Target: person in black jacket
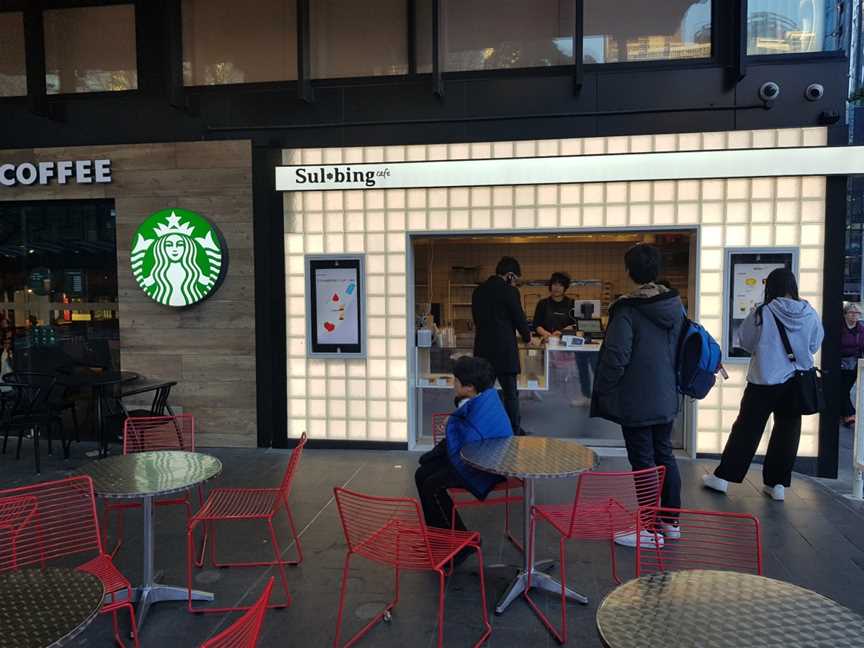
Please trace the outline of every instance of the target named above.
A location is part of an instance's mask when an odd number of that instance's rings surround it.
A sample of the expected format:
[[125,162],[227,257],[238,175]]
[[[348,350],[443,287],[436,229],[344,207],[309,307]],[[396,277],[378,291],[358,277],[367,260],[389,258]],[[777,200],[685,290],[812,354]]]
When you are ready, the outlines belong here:
[[[592,398],[591,415],[609,420],[621,425],[629,461],[634,471],[661,465],[667,467],[660,505],[671,508],[681,508],[681,480],[671,441],[671,432],[680,404],[675,370],[678,340],[684,320],[684,309],[678,293],[656,283],[660,268],[660,254],[653,246],[641,244],[629,249],[625,256],[625,263],[629,276],[639,286],[636,290],[614,302],[609,311],[609,321],[596,372]],[[664,522],[662,530],[666,540],[680,538],[677,520],[671,519]],[[616,542],[625,546],[635,546],[635,534],[617,537]],[[642,546],[650,545],[654,535],[643,530]]]
[[526,344],[531,341],[531,336],[516,284],[521,274],[521,269],[517,260],[511,257],[503,257],[496,266],[496,273],[474,290],[472,297],[472,313],[475,329],[474,356],[484,358],[492,364],[501,388],[501,397],[515,435],[521,434],[517,379],[521,369],[516,334],[517,330]]

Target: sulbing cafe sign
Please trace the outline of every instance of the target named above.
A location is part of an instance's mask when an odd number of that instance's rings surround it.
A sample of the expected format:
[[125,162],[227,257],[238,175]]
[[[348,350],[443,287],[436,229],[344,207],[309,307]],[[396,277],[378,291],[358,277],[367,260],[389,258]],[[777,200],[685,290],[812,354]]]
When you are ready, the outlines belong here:
[[112,182],[110,159],[97,159],[93,160],[70,160],[12,163],[0,163],[0,187],[6,187],[56,184],[62,185],[71,184],[85,185],[92,184],[106,184]]

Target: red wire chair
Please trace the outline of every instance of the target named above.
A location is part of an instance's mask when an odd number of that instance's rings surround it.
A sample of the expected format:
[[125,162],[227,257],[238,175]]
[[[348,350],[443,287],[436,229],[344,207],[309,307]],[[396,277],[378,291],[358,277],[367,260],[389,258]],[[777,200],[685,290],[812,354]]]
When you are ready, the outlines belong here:
[[340,648],[344,605],[351,559],[356,554],[379,564],[393,567],[395,572],[395,592],[393,600],[346,643],[343,648],[350,648],[382,620],[389,621],[391,612],[399,602],[399,570],[434,571],[439,575],[438,628],[438,648],[443,647],[445,566],[462,550],[470,548],[476,551],[479,563],[480,585],[484,632],[473,648],[481,646],[492,634],[486,605],[485,582],[479,533],[438,529],[425,526],[417,500],[412,498],[392,498],[371,496],[336,487],[334,493],[341,522],[348,547],[342,577],[334,647]]
[[[211,563],[215,568],[276,566],[279,571],[281,584],[285,593],[285,602],[267,605],[273,608],[285,608],[291,604],[291,597],[288,586],[285,565],[299,566],[303,559],[302,549],[289,503],[289,498],[294,478],[307,438],[304,432],[292,452],[280,486],[276,488],[214,488],[199,511],[192,517],[187,527],[188,556],[187,575],[189,595],[187,605],[189,612],[202,613],[217,613],[250,609],[249,607],[195,608],[192,604],[192,566],[203,567],[206,542],[209,538]],[[267,525],[274,554],[273,561],[261,561],[221,563],[217,561],[217,546],[216,523],[239,521],[263,520]],[[280,509],[285,509],[297,554],[297,560],[283,560],[273,521]],[[195,528],[202,523],[205,529],[205,545],[202,549],[200,561],[193,560],[194,545],[193,540]]]
[[[559,536],[559,553],[561,584],[561,631],[554,627],[530,596],[531,579],[530,574],[524,595],[526,600],[548,629],[561,644],[567,642],[566,569],[565,541],[570,539],[604,541],[609,543],[613,579],[619,583],[615,550],[615,538],[624,534],[637,532],[637,519],[641,505],[658,505],[665,477],[665,466],[659,466],[632,472],[590,472],[581,474],[577,483],[576,495],[572,504],[558,505],[536,505],[532,508],[531,517],[530,542],[534,542],[538,518],[548,523]],[[637,534],[637,546],[641,543]]]
[[637,525],[640,530],[657,533],[658,519],[679,518],[680,538],[666,541],[661,550],[637,545],[636,558],[636,575],[639,576],[660,571],[675,571],[693,569],[736,571],[762,575],[762,551],[760,525],[757,518],[750,514],[662,508],[656,507],[641,507]]
[[0,543],[0,549],[5,546],[11,548],[11,560],[9,568],[13,570],[17,568],[17,548],[21,532],[30,522],[36,513],[37,505],[37,497],[30,495],[23,495],[19,497],[6,497],[0,500],[0,540],[4,535],[8,538],[6,543]]
[[[505,480],[495,485],[485,500],[477,500],[467,489],[459,488],[450,488],[446,490],[453,501],[453,509],[451,519],[451,529],[455,530],[456,517],[460,509],[474,507],[504,504],[505,510],[505,534],[507,538],[520,552],[524,551],[523,545],[512,533],[510,523],[510,505],[514,503],[522,503],[523,496],[511,495],[511,490],[522,489],[524,485],[523,480],[516,478],[506,478]],[[446,427],[449,413],[437,413],[432,415],[432,430],[433,442],[436,446],[446,435]]]
[[101,540],[92,481],[89,476],[79,476],[0,491],[0,509],[8,513],[9,528],[15,528],[16,542],[11,546],[0,545],[0,573],[35,565],[46,567],[49,563],[60,566],[74,566],[80,571],[89,573],[99,578],[103,585],[107,599],[100,612],[112,614],[115,639],[120,646],[125,646],[120,636],[117,611],[125,608],[129,614],[134,645],[138,646],[138,635],[132,602],[132,589],[128,580],[119,572],[103,549]]
[[244,615],[228,628],[201,644],[200,648],[255,648],[258,642],[267,607],[274,583],[274,578],[271,576],[260,598]]
[[[181,415],[150,417],[127,417],[124,422],[123,449],[124,454],[161,450],[178,450],[195,451],[195,418],[190,413]],[[123,542],[124,534],[124,518],[121,512],[131,509],[141,509],[141,504],[137,502],[114,502],[105,500],[103,504],[103,537],[107,538],[111,512],[117,513],[115,532],[117,542],[110,554],[115,557]],[[180,497],[161,499],[155,502],[157,506],[181,505],[186,507],[187,525],[192,515],[190,495],[187,491]],[[203,485],[198,485],[199,506],[204,502]]]

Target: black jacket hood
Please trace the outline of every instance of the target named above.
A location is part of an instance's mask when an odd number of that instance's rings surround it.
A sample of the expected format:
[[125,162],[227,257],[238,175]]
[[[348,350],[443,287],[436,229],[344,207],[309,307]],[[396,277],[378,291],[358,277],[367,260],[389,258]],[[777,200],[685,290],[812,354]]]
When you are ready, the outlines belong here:
[[610,317],[614,316],[616,310],[624,306],[636,309],[644,316],[662,329],[671,329],[680,323],[683,316],[683,309],[679,294],[676,290],[672,289],[645,296],[635,293],[621,298],[614,303],[610,309]]

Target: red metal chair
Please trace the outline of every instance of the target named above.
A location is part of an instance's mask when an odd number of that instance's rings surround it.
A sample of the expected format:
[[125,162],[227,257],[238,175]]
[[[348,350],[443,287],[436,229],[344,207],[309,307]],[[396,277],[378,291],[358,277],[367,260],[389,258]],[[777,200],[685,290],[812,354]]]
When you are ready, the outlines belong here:
[[[212,490],[203,506],[191,519],[187,527],[188,556],[187,575],[189,593],[188,611],[199,613],[217,613],[249,609],[248,607],[196,608],[192,606],[192,567],[194,562],[196,566],[201,567],[206,549],[206,542],[209,541],[211,563],[215,568],[277,566],[285,596],[285,602],[267,605],[273,608],[284,608],[292,603],[284,565],[299,565],[303,559],[302,549],[289,503],[289,498],[294,478],[307,438],[304,432],[292,452],[280,486],[276,488],[217,488]],[[261,561],[221,563],[217,561],[217,545],[216,524],[234,521],[247,521],[260,520],[266,522],[274,554],[273,561]],[[278,541],[273,522],[280,509],[285,509],[297,554],[297,560],[282,560],[282,552]],[[203,523],[205,531],[205,545],[202,549],[200,562],[193,559],[195,527]]]
[[[573,503],[564,505],[536,505],[532,508],[531,517],[530,542],[534,543],[538,519],[547,522],[559,536],[560,581],[562,585],[561,600],[561,630],[556,629],[530,596],[531,580],[529,576],[524,598],[560,644],[567,642],[566,569],[565,541],[573,539],[609,542],[613,579],[619,583],[615,550],[615,538],[621,535],[638,532],[637,518],[641,506],[658,504],[665,476],[665,467],[659,466],[634,472],[588,472],[580,475]],[[637,535],[637,546],[641,544]]]
[[29,495],[25,495],[18,497],[7,497],[0,500],[0,550],[7,546],[11,551],[10,569],[14,570],[17,566],[17,549],[21,532],[31,521],[36,514],[37,500],[35,496]]
[[255,648],[257,645],[275,578],[271,577],[268,582],[260,598],[244,615],[228,628],[201,644],[200,648]]
[[[488,506],[504,504],[505,510],[505,534],[507,538],[520,552],[524,550],[522,543],[512,534],[510,524],[510,505],[514,503],[522,503],[523,496],[511,495],[511,490],[522,489],[524,485],[523,480],[516,478],[506,478],[505,480],[495,485],[487,498],[482,501],[476,499],[468,490],[461,488],[451,488],[446,490],[453,501],[453,510],[451,518],[451,529],[455,529],[456,516],[460,509],[481,506]],[[447,421],[449,417],[449,413],[437,413],[432,415],[432,430],[433,442],[436,446],[440,440],[445,438]]]
[[[437,572],[439,581],[438,630],[438,648],[443,645],[445,567],[461,551],[469,548],[476,551],[479,564],[481,603],[485,631],[473,648],[478,648],[488,639],[491,633],[486,604],[485,581],[479,533],[438,529],[425,526],[417,500],[410,498],[392,498],[371,496],[336,487],[334,493],[341,522],[348,547],[342,577],[334,648],[348,648],[356,643],[383,619],[389,621],[391,612],[399,602],[399,570],[432,571]],[[346,591],[351,560],[355,554],[376,563],[393,567],[395,572],[395,598],[343,646],[340,642]]]
[[[135,647],[139,646],[132,600],[132,589],[130,583],[114,566],[110,556],[103,550],[92,482],[90,476],[80,476],[0,491],[0,510],[16,513],[16,544],[7,551],[5,546],[0,546],[0,573],[30,566],[56,564],[63,566],[77,566],[77,570],[93,574],[102,582],[107,600],[100,612],[112,614],[115,639],[120,646],[124,645],[120,635],[117,612],[121,609],[128,610]],[[28,506],[34,507],[22,517]]]
[[639,576],[660,571],[673,571],[693,569],[725,570],[762,575],[762,552],[760,526],[757,518],[749,514],[652,507],[642,507],[638,519],[638,529],[657,533],[659,520],[677,517],[679,521],[680,538],[667,540],[661,550],[637,546],[636,557],[636,575]]
[[[190,413],[180,415],[149,417],[127,417],[124,422],[123,450],[124,454],[161,450],[178,450],[195,451],[195,418]],[[121,512],[131,509],[141,509],[141,504],[137,502],[123,502],[104,500],[103,505],[103,537],[107,539],[111,513],[117,513],[115,532],[117,542],[111,553],[113,558],[123,543],[124,531],[124,518]],[[192,509],[189,492],[184,492],[182,496],[156,500],[156,506],[182,505],[186,507],[187,525],[192,515]],[[199,506],[203,504],[203,485],[198,485]]]

